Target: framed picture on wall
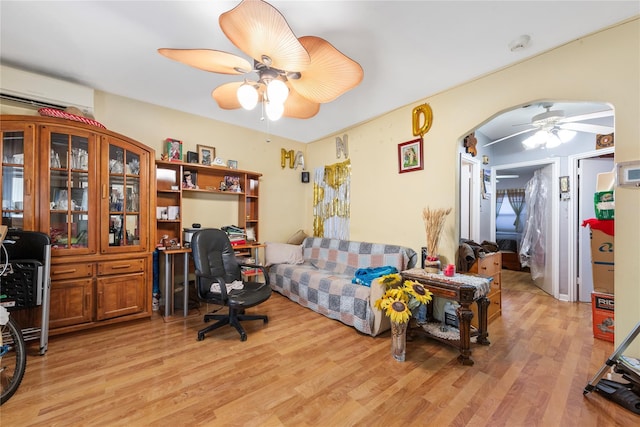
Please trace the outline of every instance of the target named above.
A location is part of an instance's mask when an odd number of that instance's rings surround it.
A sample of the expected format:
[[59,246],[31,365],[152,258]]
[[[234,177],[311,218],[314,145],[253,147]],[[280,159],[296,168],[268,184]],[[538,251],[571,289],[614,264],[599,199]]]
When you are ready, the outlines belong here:
[[413,140],[398,144],[398,157],[399,173],[402,173],[419,170],[423,170],[424,167],[423,162],[423,141],[421,137]]
[[212,165],[215,158],[215,149],[216,148],[197,144],[197,148],[198,156],[201,164],[209,166]]

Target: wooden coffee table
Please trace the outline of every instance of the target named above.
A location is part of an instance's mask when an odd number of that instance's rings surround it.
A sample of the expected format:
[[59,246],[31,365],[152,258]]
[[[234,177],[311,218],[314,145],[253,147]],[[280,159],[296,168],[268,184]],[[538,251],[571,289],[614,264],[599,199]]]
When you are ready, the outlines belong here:
[[[470,342],[472,334],[470,321],[474,317],[470,307],[473,302],[477,303],[478,309],[478,329],[472,333],[477,339],[477,343],[481,345],[489,345],[487,325],[487,317],[489,302],[486,296],[489,291],[492,278],[484,276],[463,274],[456,274],[450,278],[442,274],[426,273],[422,268],[415,268],[401,272],[402,280],[414,280],[426,287],[435,296],[452,300],[457,302],[461,305],[457,310],[460,334],[459,339],[447,339],[431,333],[424,327],[411,329],[411,333],[416,332],[428,337],[458,348],[460,352],[457,360],[464,365],[473,365],[474,361],[471,358]],[[427,322],[434,322],[433,311],[433,304],[427,304]]]

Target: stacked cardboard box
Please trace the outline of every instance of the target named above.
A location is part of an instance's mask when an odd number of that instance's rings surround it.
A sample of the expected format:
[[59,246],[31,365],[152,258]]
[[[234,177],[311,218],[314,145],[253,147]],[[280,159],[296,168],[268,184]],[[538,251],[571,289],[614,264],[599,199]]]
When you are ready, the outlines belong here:
[[596,292],[592,292],[592,307],[593,331],[594,337],[600,339],[612,342],[614,342],[614,330],[615,326],[614,317],[614,296],[610,294]]
[[615,209],[613,188],[615,179],[614,172],[598,174],[596,192],[594,196],[594,204],[596,219],[587,220],[591,230],[591,254],[593,278],[592,309],[593,329],[594,337],[612,342],[614,341],[614,214]]

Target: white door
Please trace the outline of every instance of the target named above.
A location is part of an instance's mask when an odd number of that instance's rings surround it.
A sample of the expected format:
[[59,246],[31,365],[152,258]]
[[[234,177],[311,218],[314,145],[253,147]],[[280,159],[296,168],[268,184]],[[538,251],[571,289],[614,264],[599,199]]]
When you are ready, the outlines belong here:
[[480,231],[480,162],[474,159],[465,158],[461,156],[460,163],[460,238],[469,239],[475,241],[479,241]]
[[466,239],[470,239],[471,233],[470,234],[471,226],[470,204],[471,202],[470,198],[471,192],[471,173],[472,165],[467,162],[461,161],[460,182],[460,238]]
[[579,183],[577,186],[578,228],[577,232],[578,240],[577,244],[578,250],[577,262],[578,280],[578,300],[581,302],[590,302],[593,289],[593,280],[591,262],[590,235],[590,231],[589,227],[582,227],[581,224],[586,219],[595,218],[594,199],[594,194],[596,191],[596,186],[597,174],[612,171],[614,167],[614,161],[610,158],[587,158],[578,160],[579,176]]

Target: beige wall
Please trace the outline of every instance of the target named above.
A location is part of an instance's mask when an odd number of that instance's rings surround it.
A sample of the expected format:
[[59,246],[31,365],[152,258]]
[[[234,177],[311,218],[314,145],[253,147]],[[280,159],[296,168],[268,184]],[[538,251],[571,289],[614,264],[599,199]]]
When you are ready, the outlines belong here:
[[[425,245],[425,233],[421,215],[423,207],[457,207],[458,172],[457,145],[462,137],[495,114],[529,102],[543,99],[610,102],[614,107],[616,116],[616,161],[640,160],[640,27],[638,19],[582,39],[532,59],[404,107],[364,124],[347,130],[352,170],[351,239],[396,243],[418,249]],[[640,296],[640,257],[638,246],[640,239],[640,189],[618,189],[616,193],[616,235],[615,239],[616,287],[616,304],[616,340],[618,344],[639,320]],[[411,122],[412,108],[424,102],[429,103],[433,110],[434,120],[432,128],[424,137],[424,171],[398,174],[397,144],[413,139]],[[337,162],[335,155],[335,135],[310,144],[306,151],[310,168]],[[458,237],[458,215],[455,210],[448,218],[440,253],[450,261],[454,259]],[[311,206],[307,205],[306,228],[311,228]]]

